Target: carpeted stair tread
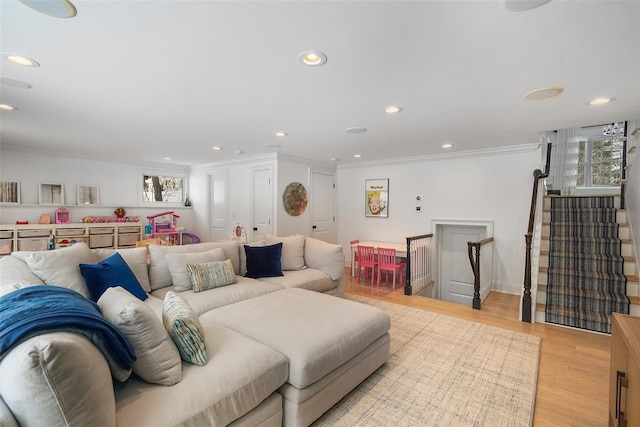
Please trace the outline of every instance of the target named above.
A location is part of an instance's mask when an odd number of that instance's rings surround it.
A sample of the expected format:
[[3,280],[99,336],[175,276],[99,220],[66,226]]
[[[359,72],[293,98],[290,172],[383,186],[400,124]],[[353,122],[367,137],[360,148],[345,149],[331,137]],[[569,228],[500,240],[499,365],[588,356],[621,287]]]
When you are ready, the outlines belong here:
[[585,222],[616,222],[617,214],[617,210],[613,208],[564,208],[560,209],[555,209],[551,211],[551,218],[552,222],[568,222],[572,223]]
[[598,290],[578,289],[575,288],[571,289],[565,289],[555,290],[547,296],[547,301],[548,299],[559,301],[567,297],[577,298],[576,299],[578,303],[572,308],[576,308],[594,306],[599,301],[607,299],[611,302],[612,306],[624,305],[629,303],[629,300],[627,296],[622,294],[605,290]]
[[545,313],[545,322],[551,323],[588,330],[605,333],[611,333],[610,329],[611,319],[611,314],[603,313],[584,312],[577,310],[567,310],[562,313],[550,313],[548,306]]
[[580,223],[558,222],[552,222],[550,225],[550,237],[552,238],[556,236],[571,237],[582,237],[605,238],[609,237],[613,235],[617,236],[619,227],[618,223]]
[[583,253],[559,253],[555,252],[549,254],[549,268],[554,268],[571,269],[581,271],[606,272],[622,274],[624,271],[624,257],[617,255],[587,254]]
[[621,255],[622,251],[622,246],[620,240],[600,237],[584,237],[582,236],[574,237],[554,236],[549,245],[549,252],[589,253],[604,253],[612,255]]

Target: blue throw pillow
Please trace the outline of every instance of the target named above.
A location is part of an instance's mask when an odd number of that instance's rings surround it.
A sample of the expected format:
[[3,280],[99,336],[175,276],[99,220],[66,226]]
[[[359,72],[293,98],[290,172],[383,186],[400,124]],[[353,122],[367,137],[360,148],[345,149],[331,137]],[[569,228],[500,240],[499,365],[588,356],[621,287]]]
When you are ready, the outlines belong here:
[[132,271],[120,254],[116,252],[115,254],[104,260],[96,264],[79,264],[80,270],[90,292],[93,301],[97,301],[100,297],[108,288],[120,286],[141,300],[145,300],[148,296]]
[[252,278],[270,277],[283,276],[281,265],[282,242],[268,246],[254,247],[246,245],[244,246],[246,257],[247,272],[245,276]]

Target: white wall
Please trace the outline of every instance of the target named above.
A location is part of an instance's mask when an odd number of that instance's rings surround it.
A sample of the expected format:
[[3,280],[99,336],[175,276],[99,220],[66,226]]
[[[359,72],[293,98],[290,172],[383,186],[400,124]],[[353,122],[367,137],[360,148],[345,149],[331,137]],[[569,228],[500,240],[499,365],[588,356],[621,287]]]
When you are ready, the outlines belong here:
[[[639,254],[640,256],[640,163],[640,133],[633,136],[628,136],[627,147],[636,146],[636,151],[631,154],[627,154],[627,164],[632,164],[632,167],[626,173],[627,182],[625,194],[625,202],[635,245],[636,259],[639,264],[640,262]],[[640,126],[640,120],[629,121],[629,133]]]
[[[86,216],[113,216],[114,208],[124,207],[128,216],[140,216],[141,222],[147,223],[146,216],[170,209],[162,207],[141,207],[138,202],[138,185],[141,185],[141,172],[152,171],[187,174],[189,169],[155,164],[137,165],[90,158],[74,158],[65,153],[41,152],[3,145],[0,149],[0,180],[20,181],[21,205],[0,205],[0,224],[12,224],[19,220],[25,220],[31,223],[38,223],[41,214],[48,213],[52,216],[57,206],[39,205],[39,183],[60,183],[64,185],[65,205],[70,211],[71,222],[79,222]],[[97,185],[99,189],[99,206],[94,207],[77,206],[77,184]],[[177,225],[190,229],[192,225],[192,210],[184,207],[172,208],[181,218]]]
[[[433,219],[493,220],[494,224],[494,289],[520,295],[524,273],[524,235],[527,230],[533,180],[533,170],[541,167],[541,155],[538,145],[512,147],[504,150],[489,150],[473,153],[476,157],[467,157],[472,153],[463,153],[459,156],[436,157],[404,162],[355,166],[338,167],[339,194],[338,211],[339,243],[347,247],[351,239],[383,241],[405,243],[405,237],[433,232],[430,225]],[[389,178],[389,218],[364,217],[365,179],[374,179]],[[416,195],[421,195],[422,213],[415,213]]]

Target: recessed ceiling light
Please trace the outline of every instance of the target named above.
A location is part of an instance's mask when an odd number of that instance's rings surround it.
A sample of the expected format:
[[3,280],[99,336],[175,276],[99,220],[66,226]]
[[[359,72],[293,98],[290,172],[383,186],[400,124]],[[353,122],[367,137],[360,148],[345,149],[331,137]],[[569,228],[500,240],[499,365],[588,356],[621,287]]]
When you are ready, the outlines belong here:
[[19,80],[7,77],[0,77],[0,84],[11,87],[25,89],[29,89],[33,87],[32,85],[26,82]]
[[245,153],[244,152],[243,150],[235,150],[235,152],[237,155],[241,155]]
[[345,129],[345,132],[352,134],[359,134],[364,133],[368,130],[366,128],[360,127],[350,127]]
[[218,151],[222,150],[222,147],[217,146],[213,146],[212,149],[213,150]]
[[337,162],[338,160],[338,158],[334,157],[330,158],[330,161],[333,162]]
[[615,101],[615,98],[607,98],[601,97],[603,98],[597,98],[592,100],[587,103],[589,105],[602,105]]
[[264,147],[273,148],[280,148],[281,146],[280,144],[274,143],[269,143],[264,145],[266,146]]
[[288,133],[280,131],[276,131],[278,132],[274,132],[274,135],[279,137],[283,137],[288,136]]
[[18,108],[7,104],[0,104],[0,110],[14,111],[19,109]]
[[393,114],[403,111],[403,108],[395,105],[391,105],[386,107],[382,110],[386,113],[391,114]]
[[535,89],[526,93],[524,97],[530,100],[541,100],[550,98],[561,94],[565,90],[560,87],[547,87]]
[[49,0],[45,1],[41,0],[19,0],[24,4],[34,10],[53,17],[64,18],[70,18],[76,16],[77,11],[74,5],[68,0]]
[[356,158],[360,158],[363,156],[360,154],[354,154],[354,156],[352,157]]
[[5,59],[15,64],[24,66],[33,67],[39,67],[40,65],[38,62],[30,58],[24,56],[11,54],[2,54],[1,56]]
[[173,159],[170,157],[164,157],[163,159],[168,161]]
[[502,7],[506,9],[511,11],[518,12],[527,11],[536,8],[545,4],[551,0],[501,0]]
[[442,148],[448,149],[446,148],[452,148],[453,146],[453,144],[449,143],[444,143],[446,144],[442,144]]
[[298,60],[302,65],[311,66],[320,66],[326,63],[327,59],[326,55],[319,51],[303,51],[298,56]]

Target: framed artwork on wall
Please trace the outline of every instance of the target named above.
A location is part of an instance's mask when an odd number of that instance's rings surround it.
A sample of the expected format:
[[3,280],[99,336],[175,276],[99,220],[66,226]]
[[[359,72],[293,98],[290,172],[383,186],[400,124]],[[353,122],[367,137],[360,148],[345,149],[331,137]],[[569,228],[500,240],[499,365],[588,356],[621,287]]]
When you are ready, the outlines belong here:
[[59,183],[40,183],[39,198],[39,204],[60,205],[64,205],[64,185]]
[[0,203],[7,203],[20,204],[20,183],[17,181],[0,181]]
[[373,179],[371,180],[365,180],[365,217],[388,217],[389,201],[389,179]]
[[99,203],[99,199],[98,186],[94,185],[77,185],[77,205],[85,205],[83,206],[98,205]]

